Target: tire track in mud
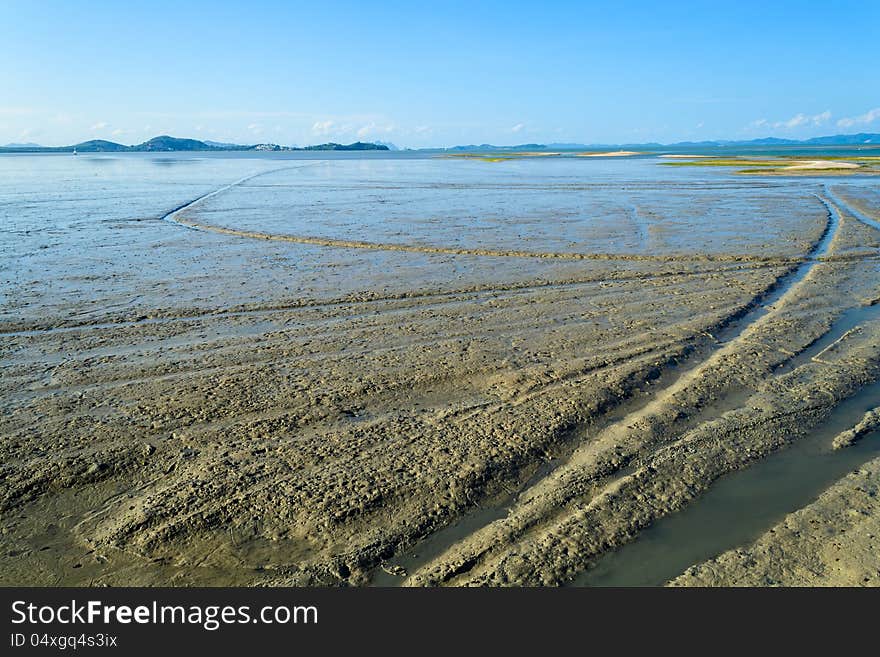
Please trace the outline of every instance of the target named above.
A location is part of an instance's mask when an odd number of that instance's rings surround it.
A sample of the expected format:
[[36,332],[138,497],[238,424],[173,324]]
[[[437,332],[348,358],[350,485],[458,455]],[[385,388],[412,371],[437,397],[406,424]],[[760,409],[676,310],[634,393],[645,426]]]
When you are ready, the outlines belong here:
[[[32,324],[14,325],[0,331],[0,337],[25,337],[88,329],[97,330],[185,321],[242,317],[320,308],[352,306],[366,306],[372,304],[440,299],[437,303],[452,303],[466,301],[483,294],[512,293],[581,286],[659,280],[684,276],[733,273],[775,268],[806,261],[801,258],[775,262],[747,262],[726,266],[653,272],[621,272],[609,277],[607,272],[599,272],[600,275],[576,279],[534,280],[498,285],[477,285],[449,290],[411,290],[389,294],[354,293],[348,296],[326,299],[306,298],[285,303],[197,309],[169,312],[160,309],[151,311],[151,316],[133,319],[129,316],[103,317],[99,320],[55,322],[51,325]],[[880,259],[880,255],[852,255],[848,259],[873,257]]]
[[[404,245],[390,245],[315,238],[267,234],[201,225],[173,213],[171,219],[188,227],[256,239],[287,241],[336,247],[395,250],[406,250],[431,253],[443,253],[459,255],[483,255],[493,257],[522,257],[545,258],[642,260],[666,262],[697,259],[701,261],[712,260],[714,256],[671,256],[647,257],[607,254],[553,254],[513,251],[504,251],[461,249],[447,249],[443,247],[427,247]],[[794,268],[783,276],[750,305],[753,309],[741,318],[736,318],[732,321],[737,328],[732,336],[728,330],[725,336],[727,342],[735,340],[752,324],[767,312],[766,307],[780,299],[808,274],[814,264],[823,259],[834,236],[839,218],[826,199],[817,196],[828,212],[828,221],[821,237],[805,257],[767,260],[758,259],[776,264],[787,264]],[[541,477],[528,481],[527,488],[552,473],[553,467],[541,469]],[[742,256],[726,256],[736,261],[743,261]],[[473,532],[480,530],[480,525],[474,525]],[[182,212],[187,208],[181,208],[175,212]],[[754,257],[747,260],[754,261]]]
[[[679,270],[664,272],[638,272],[631,274],[623,273],[577,279],[523,282],[506,285],[479,285],[451,290],[406,291],[394,294],[354,293],[348,296],[326,299],[308,298],[287,303],[229,307],[195,308],[182,311],[167,311],[163,309],[150,309],[148,316],[132,319],[130,315],[104,317],[91,321],[54,321],[50,324],[30,323],[6,323],[4,328],[0,328],[0,337],[24,337],[87,329],[116,329],[122,327],[241,316],[248,316],[317,308],[449,297],[449,302],[461,301],[463,296],[504,292],[511,292],[582,285],[655,280],[672,277],[730,273],[796,265],[816,260],[824,262],[847,262],[859,260],[880,260],[880,253],[870,252],[825,256],[820,258],[798,257],[781,258],[775,261],[757,262],[744,261],[730,268],[711,268],[695,270]],[[138,315],[143,316],[145,311],[139,311]]]
[[[675,392],[680,387],[687,384],[689,378],[698,375],[701,368],[716,352],[741,338],[748,329],[772,311],[772,306],[789,294],[805,279],[816,263],[823,261],[837,233],[840,223],[839,211],[826,198],[816,195],[826,208],[827,220],[823,233],[810,250],[803,262],[783,275],[739,312],[729,317],[718,326],[709,329],[710,335],[715,332],[715,346],[708,351],[700,354],[701,359],[689,367],[673,374],[672,380],[634,405],[630,399],[621,404],[627,409],[623,416],[611,418],[602,426],[592,428],[593,434],[598,435],[617,426],[632,424],[632,418],[649,412],[650,408]],[[464,542],[510,512],[518,500],[570,461],[570,458],[545,464],[539,471],[539,476],[533,477],[506,499],[501,506],[477,509],[406,549],[420,556],[408,560],[408,576],[431,563],[460,543]],[[387,569],[384,564],[373,570],[371,583],[378,585],[394,585],[403,583],[400,577],[395,577],[395,568]],[[447,581],[476,565],[493,546],[488,546],[461,566],[450,571],[440,581]],[[630,467],[627,460],[614,472],[605,473],[604,490],[625,478]],[[696,426],[705,421],[704,415],[718,416],[725,411],[714,404],[687,423]],[[729,390],[724,400],[735,408],[742,399]],[[534,523],[519,533],[520,540],[534,528]],[[572,431],[584,431],[585,427],[575,427]],[[543,516],[541,522],[553,519]]]
[[[733,254],[681,254],[659,255],[599,253],[538,252],[483,249],[463,249],[401,244],[390,244],[280,235],[225,228],[194,222],[179,215],[207,200],[254,179],[275,173],[315,166],[318,162],[302,165],[282,167],[251,174],[179,205],[158,218],[184,228],[248,238],[336,247],[435,254],[543,259],[664,263],[714,263],[738,265],[740,270],[793,266],[817,258],[813,253],[803,256],[756,256]],[[652,279],[680,275],[697,275],[738,270],[734,267],[728,269],[681,270],[670,272],[638,272],[631,274],[558,281],[533,281],[503,286],[486,285],[447,291],[410,291],[387,295],[354,294],[336,299],[304,299],[298,302],[249,307],[194,309],[182,312],[167,312],[161,309],[151,309],[149,316],[132,319],[130,314],[90,321],[66,320],[49,325],[36,323],[0,326],[0,337],[20,337],[87,328],[97,329],[173,321],[278,312],[295,309],[411,299],[509,291],[594,283]],[[840,256],[825,257],[826,260],[848,260],[880,257],[877,253],[853,253]]]
[[431,254],[584,261],[620,261],[673,263],[678,262],[739,262],[775,264],[782,265],[796,263],[800,258],[779,256],[759,256],[739,254],[678,254],[660,255],[620,253],[540,252],[510,249],[461,248],[400,243],[376,242],[307,236],[280,234],[218,226],[197,221],[186,217],[184,213],[207,199],[212,198],[258,177],[287,170],[303,168],[303,166],[281,168],[254,174],[238,180],[176,207],[160,218],[165,221],[185,228],[242,238],[339,248]]
[[187,209],[191,208],[208,199],[214,197],[243,184],[257,178],[279,172],[300,169],[315,165],[318,163],[312,163],[303,165],[281,167],[269,170],[257,172],[244,177],[216,189],[177,206],[158,218],[161,220],[168,221],[177,225],[189,227],[174,220],[174,216],[179,213]]
[[[857,449],[838,450],[830,449],[832,440],[839,432],[851,428],[851,417],[876,401],[880,392],[880,381],[874,381],[836,405],[827,418],[807,435],[785,448],[773,452],[744,469],[728,472],[704,493],[678,512],[661,517],[634,540],[599,556],[594,567],[581,572],[567,586],[660,586],[679,575],[692,565],[703,563],[729,550],[751,543],[771,528],[782,518],[808,504],[843,475],[861,466],[880,452],[880,435],[869,436]],[[751,512],[746,515],[740,512],[747,505]],[[871,321],[878,321],[876,306]]]
[[782,265],[797,262],[798,257],[770,256],[753,256],[737,254],[679,254],[657,255],[622,253],[540,252],[519,250],[462,248],[399,243],[392,243],[277,234],[215,226],[199,222],[174,214],[164,218],[186,228],[243,238],[337,248],[428,254],[489,257],[578,261],[607,261],[673,263],[679,262],[762,263]]
[[[546,468],[542,467],[542,468],[532,480],[532,483],[535,483],[545,476],[553,466],[555,464],[551,464]],[[260,490],[264,489],[267,485],[265,481],[255,485],[254,490]],[[589,294],[589,291],[581,290],[576,289],[573,294],[576,296],[585,292]],[[777,271],[773,271],[774,277],[778,273]],[[530,487],[527,484],[526,488]],[[768,275],[768,281],[770,278]]]

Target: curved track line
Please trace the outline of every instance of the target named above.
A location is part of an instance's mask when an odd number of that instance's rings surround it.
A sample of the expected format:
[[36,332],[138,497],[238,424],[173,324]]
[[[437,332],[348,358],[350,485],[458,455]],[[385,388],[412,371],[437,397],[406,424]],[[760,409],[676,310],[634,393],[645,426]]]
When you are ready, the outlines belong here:
[[213,191],[186,202],[176,207],[159,218],[161,219],[179,225],[186,227],[190,227],[176,219],[176,215],[208,199],[223,193],[256,178],[278,172],[303,168],[310,166],[314,166],[315,163],[302,165],[281,167],[256,173],[244,177],[221,187]]
[[880,222],[873,219],[847,202],[845,202],[838,196],[826,185],[824,189],[825,194],[837,205],[845,209],[848,213],[859,221],[877,230],[880,230]]
[[167,219],[187,228],[245,238],[329,247],[431,254],[538,259],[551,259],[577,261],[626,261],[667,263],[672,262],[740,262],[744,263],[795,264],[804,260],[803,257],[692,254],[672,255],[650,255],[614,253],[541,252],[514,250],[475,249],[376,242],[275,234],[214,226],[175,216]]
[[603,275],[568,279],[530,280],[498,284],[477,284],[461,288],[410,290],[380,295],[363,295],[356,293],[343,297],[290,299],[274,304],[249,304],[229,307],[195,308],[167,314],[162,309],[154,312],[154,316],[132,319],[127,315],[104,316],[94,321],[73,321],[61,324],[0,324],[0,337],[17,337],[89,329],[114,329],[126,326],[163,323],[266,314],[339,306],[356,306],[393,302],[432,302],[439,303],[467,301],[479,295],[525,292],[551,288],[559,289],[607,283],[624,284],[642,281],[654,281],[669,278],[698,276],[708,274],[737,273],[778,267],[773,263],[747,263],[738,265],[653,272],[616,273],[612,276]]
[[767,263],[783,265],[801,263],[811,256],[762,256],[731,254],[681,254],[659,255],[612,253],[540,252],[517,250],[459,248],[399,243],[390,243],[278,234],[216,226],[196,221],[182,215],[187,211],[200,203],[257,177],[273,173],[303,167],[285,167],[251,175],[229,184],[177,207],[165,214],[161,219],[185,228],[244,238],[329,247],[434,254],[541,259],[608,261],[675,262],[738,262]]

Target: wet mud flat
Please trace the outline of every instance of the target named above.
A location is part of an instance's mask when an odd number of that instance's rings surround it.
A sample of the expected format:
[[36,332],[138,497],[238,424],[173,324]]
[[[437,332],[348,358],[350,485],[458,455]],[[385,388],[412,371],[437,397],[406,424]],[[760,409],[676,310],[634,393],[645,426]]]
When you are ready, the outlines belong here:
[[[16,270],[5,272],[2,330],[0,537],[3,583],[60,584],[561,585],[589,576],[622,545],[634,546],[664,519],[697,507],[728,480],[808,443],[831,422],[843,423],[878,378],[879,231],[874,226],[876,191],[869,183],[737,180],[716,172],[652,169],[650,163],[513,162],[491,169],[476,162],[284,162],[258,160],[183,164],[172,173],[127,163],[114,176],[155,183],[129,208],[81,180],[72,189],[65,215],[81,218],[68,230],[40,227],[35,192],[19,200],[6,189],[0,208],[21,223],[3,249],[21,251]],[[80,269],[62,254],[69,240],[95,241],[95,258]],[[835,470],[795,503],[804,505],[845,473]],[[730,541],[753,540],[782,517],[773,515]],[[725,543],[693,558],[703,561],[738,545]],[[869,437],[852,448],[854,456],[874,444]]]

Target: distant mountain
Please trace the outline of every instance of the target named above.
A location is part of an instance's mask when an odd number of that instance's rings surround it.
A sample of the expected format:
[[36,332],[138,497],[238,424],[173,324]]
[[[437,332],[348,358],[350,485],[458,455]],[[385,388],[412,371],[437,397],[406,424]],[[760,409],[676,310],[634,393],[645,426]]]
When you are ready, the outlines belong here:
[[42,146],[38,144],[30,142],[25,143],[10,143],[0,146],[0,148],[42,148]]
[[812,138],[805,141],[806,144],[825,145],[849,145],[872,144],[880,144],[880,134],[872,133],[861,133],[852,135],[837,135],[833,136]]
[[389,151],[388,145],[374,143],[358,142],[346,145],[331,142],[331,143],[303,147],[295,150],[320,151],[371,151],[375,150],[384,151]]
[[582,150],[600,148],[604,148],[604,146],[597,144],[567,143],[552,143],[547,145],[547,148],[553,150]]
[[648,148],[663,148],[665,145],[655,142],[635,144],[630,143],[620,144],[598,144],[568,143],[551,143],[545,147],[550,150],[603,150],[613,148]]
[[72,150],[74,149],[78,152],[122,152],[132,150],[128,146],[104,140],[90,140],[76,145],[72,147],[63,147],[57,150]]
[[781,138],[776,138],[771,137],[767,138],[763,138],[739,142],[726,142],[727,145],[733,144],[764,145],[795,145],[804,143],[803,141]]
[[162,135],[151,139],[138,145],[130,147],[130,150],[140,152],[150,152],[159,151],[163,152],[182,151],[201,151],[218,150],[217,147],[211,146],[202,141],[191,139],[184,139],[171,137],[166,135]]
[[208,140],[204,140],[205,144],[212,147],[225,150],[240,150],[248,147],[232,143],[219,142]]
[[[545,150],[549,147],[547,145],[534,143],[505,146],[499,146],[485,143],[478,145],[462,145],[445,148],[439,150],[458,151],[536,151]],[[429,150],[438,150],[436,149],[426,149]]]
[[547,145],[535,144],[523,144],[511,146],[498,146],[489,144],[456,146],[443,149],[423,149],[427,150],[436,150],[478,152],[490,151],[494,152],[534,150],[577,150],[622,148],[633,149],[653,149],[707,147],[779,146],[836,146],[859,145],[880,145],[880,134],[870,133],[861,133],[850,135],[836,135],[797,140],[771,137],[749,140],[726,140],[688,141],[669,144],[651,143],[605,144],[553,143]]
[[727,140],[719,140],[692,142],[680,142],[667,145],[667,147],[711,147],[764,146],[836,146],[859,145],[880,145],[880,134],[864,133],[850,135],[833,135],[800,140],[771,137],[737,141]]
[[350,144],[327,143],[301,148],[271,144],[237,145],[178,138],[162,135],[137,145],[129,146],[104,140],[91,140],[71,146],[55,147],[44,147],[36,145],[11,145],[0,147],[0,151],[15,152],[83,152],[168,152],[193,151],[299,151],[303,150],[316,151],[390,151],[389,144],[357,142]]

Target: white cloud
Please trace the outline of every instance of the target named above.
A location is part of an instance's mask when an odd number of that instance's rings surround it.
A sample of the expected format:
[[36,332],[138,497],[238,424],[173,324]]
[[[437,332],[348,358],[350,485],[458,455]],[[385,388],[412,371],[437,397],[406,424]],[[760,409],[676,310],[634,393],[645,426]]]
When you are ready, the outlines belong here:
[[511,132],[515,133],[519,133],[525,126],[526,125],[522,123],[518,123],[511,128]]
[[331,120],[326,120],[324,121],[319,121],[314,123],[312,127],[312,132],[318,135],[326,135],[330,133],[334,128],[335,122]]
[[92,131],[96,131],[103,130],[107,128],[109,124],[106,122],[101,122],[94,124],[91,128]]
[[247,130],[253,134],[256,135],[262,134],[263,130],[261,125],[256,123],[252,123],[247,126]]
[[[328,118],[321,118],[312,122],[311,127],[311,136],[328,139],[339,140],[349,140],[355,138],[362,140],[386,138],[392,134],[401,134],[400,126],[381,116],[359,115]],[[409,133],[405,129],[402,134]]]
[[112,136],[120,136],[126,133],[123,129],[118,128],[114,130],[111,133]]
[[765,129],[780,129],[791,130],[808,126],[818,127],[825,124],[831,120],[832,114],[830,110],[825,111],[814,115],[810,115],[803,113],[798,113],[786,120],[772,122],[764,118],[753,121],[747,127],[752,130]]
[[774,123],[774,128],[783,128],[792,129],[806,124],[810,121],[807,116],[801,113],[800,113],[786,121],[781,121]]
[[422,125],[423,126],[419,126],[415,127],[414,132],[417,134],[426,134],[432,132],[432,128],[430,126],[426,126]]
[[845,128],[852,127],[858,125],[868,125],[880,119],[880,108],[875,108],[863,114],[855,117],[846,117],[837,121],[837,126]]
[[388,135],[394,131],[394,127],[392,124],[382,125],[378,125],[374,122],[370,122],[357,130],[357,136],[362,139],[367,137],[370,135]]
[[818,127],[831,119],[831,112],[827,110],[824,112],[810,116],[803,113],[799,113],[787,120],[783,121],[779,121],[772,124],[774,128],[792,129],[804,126],[810,125]]

